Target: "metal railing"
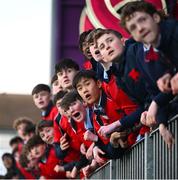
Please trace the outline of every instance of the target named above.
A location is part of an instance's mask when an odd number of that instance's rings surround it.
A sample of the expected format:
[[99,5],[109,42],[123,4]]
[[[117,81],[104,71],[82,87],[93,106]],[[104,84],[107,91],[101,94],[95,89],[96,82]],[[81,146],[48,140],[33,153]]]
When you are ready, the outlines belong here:
[[144,139],[143,139],[132,147],[128,152],[126,152],[122,158],[115,160],[111,160],[101,167],[94,172],[90,177],[90,179],[178,179],[178,136],[177,138],[178,130],[178,115],[170,120],[168,127],[174,135],[175,139],[175,143],[173,147],[169,150],[160,135],[157,129],[148,135],[146,134]]

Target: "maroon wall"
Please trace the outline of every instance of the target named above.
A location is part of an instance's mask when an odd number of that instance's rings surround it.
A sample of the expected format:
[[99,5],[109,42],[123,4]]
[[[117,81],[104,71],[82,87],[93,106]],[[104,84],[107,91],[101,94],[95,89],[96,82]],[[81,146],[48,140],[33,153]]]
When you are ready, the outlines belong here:
[[79,21],[81,12],[85,4],[85,0],[52,0],[52,34],[51,55],[51,72],[53,75],[54,71],[54,67],[56,63],[60,61],[61,58],[69,57],[77,61],[80,65],[81,66],[84,59],[84,58],[78,49],[79,28]]

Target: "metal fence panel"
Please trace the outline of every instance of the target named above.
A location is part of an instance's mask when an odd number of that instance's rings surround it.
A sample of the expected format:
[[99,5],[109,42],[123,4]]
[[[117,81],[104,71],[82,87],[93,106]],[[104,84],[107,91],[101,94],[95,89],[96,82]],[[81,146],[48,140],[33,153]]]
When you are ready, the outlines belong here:
[[124,156],[121,158],[116,160],[116,179],[143,179],[144,177],[144,159],[145,161],[144,154],[144,141],[140,141],[138,144],[134,145],[132,149],[130,151],[126,152]]
[[156,179],[176,179],[178,178],[177,173],[177,162],[178,164],[177,157],[177,146],[178,142],[177,133],[178,128],[177,124],[178,116],[175,116],[170,122],[168,126],[169,129],[173,134],[175,138],[175,142],[170,151],[168,148],[163,141],[163,140],[158,131],[158,130],[154,132],[150,135],[150,138],[152,142],[153,146],[153,178]]
[[168,127],[174,135],[175,139],[175,143],[171,150],[168,149],[159,133],[158,129],[153,132],[149,135],[145,135],[144,139],[133,146],[130,150],[126,152],[122,158],[115,160],[111,160],[105,165],[97,170],[90,178],[93,179],[178,179],[178,136],[177,138],[178,130],[178,115],[170,120]]
[[92,174],[91,175],[89,178],[90,179],[113,179],[110,177],[112,177],[111,173],[112,173],[110,165],[111,166],[112,165],[111,160],[106,163],[106,164],[99,168]]

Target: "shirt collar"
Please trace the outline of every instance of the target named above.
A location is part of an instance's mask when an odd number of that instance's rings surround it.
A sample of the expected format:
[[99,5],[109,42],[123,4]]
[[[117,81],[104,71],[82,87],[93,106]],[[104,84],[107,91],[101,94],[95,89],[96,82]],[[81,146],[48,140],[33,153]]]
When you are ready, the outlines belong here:
[[41,114],[44,118],[45,117],[49,115],[52,108],[53,108],[53,104],[51,100],[45,110],[42,111]]
[[84,125],[87,130],[93,130],[93,126],[91,121],[92,117],[92,113],[91,115],[92,112],[91,111],[93,110],[88,107],[86,109],[86,118],[84,122]]
[[102,93],[101,93],[98,104],[94,104],[94,110],[98,109],[101,105]]
[[[149,50],[151,46],[151,44],[143,44],[143,46],[144,52],[149,51]],[[158,41],[156,45],[156,48],[152,48],[155,50],[153,51],[158,51],[157,47],[159,47],[161,39],[161,33],[158,38]]]

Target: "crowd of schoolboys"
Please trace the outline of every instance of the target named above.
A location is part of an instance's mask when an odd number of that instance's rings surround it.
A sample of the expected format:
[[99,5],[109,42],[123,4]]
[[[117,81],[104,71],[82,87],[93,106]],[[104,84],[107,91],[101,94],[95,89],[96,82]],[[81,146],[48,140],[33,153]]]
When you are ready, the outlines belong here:
[[41,118],[36,125],[29,119],[25,117],[15,120],[14,127],[17,131],[19,137],[14,137],[10,142],[12,149],[12,154],[6,153],[1,157],[7,170],[6,178],[47,179],[82,178],[87,177],[96,169],[111,159],[121,158],[124,152],[134,144],[144,138],[145,133],[149,133],[154,129],[158,127],[161,136],[170,149],[174,142],[174,137],[167,127],[168,120],[178,112],[178,108],[176,95],[178,94],[178,75],[177,71],[178,65],[178,23],[175,19],[166,17],[155,9],[152,5],[143,1],[138,1],[129,3],[123,8],[121,16],[121,25],[130,33],[132,38],[125,40],[120,33],[111,29],[102,29],[100,28],[84,32],[80,35],[79,42],[79,48],[87,60],[84,64],[84,68],[80,70],[78,65],[74,60],[67,58],[61,60],[55,67],[55,74],[51,81],[51,86],[44,84],[39,84],[34,87],[32,91],[33,101],[37,108],[41,110]]

